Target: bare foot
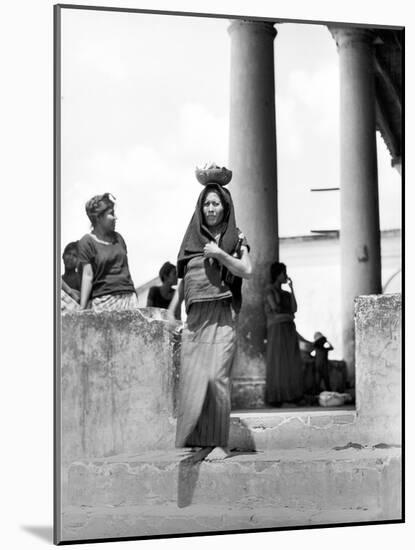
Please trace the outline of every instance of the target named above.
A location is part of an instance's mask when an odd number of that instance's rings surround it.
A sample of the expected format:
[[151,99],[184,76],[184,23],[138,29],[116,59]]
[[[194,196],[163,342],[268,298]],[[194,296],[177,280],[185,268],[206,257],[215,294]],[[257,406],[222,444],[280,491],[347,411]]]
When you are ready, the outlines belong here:
[[218,461],[223,460],[229,456],[229,451],[227,448],[217,447],[213,447],[211,451],[209,453],[205,458],[205,460],[209,462],[212,461]]

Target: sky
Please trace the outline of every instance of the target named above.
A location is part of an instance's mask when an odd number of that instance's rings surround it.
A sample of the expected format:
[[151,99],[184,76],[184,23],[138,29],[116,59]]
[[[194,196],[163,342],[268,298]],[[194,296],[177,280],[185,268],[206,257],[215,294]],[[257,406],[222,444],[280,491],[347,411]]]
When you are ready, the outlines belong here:
[[[62,244],[78,239],[91,229],[83,205],[94,195],[109,191],[116,197],[117,229],[126,240],[131,274],[137,287],[156,276],[161,265],[167,260],[175,263],[178,250],[201,188],[194,176],[195,167],[211,160],[227,166],[228,151],[230,47],[229,20],[221,19],[64,9],[62,13],[62,192],[61,225]],[[283,23],[276,26],[278,33],[274,41],[275,63],[279,213],[279,236],[307,235],[314,229],[339,229],[339,192],[313,193],[310,188],[339,187],[339,90],[338,57],[334,41],[325,25]],[[382,139],[377,135],[381,229],[400,228],[400,175],[390,164],[390,156]]]

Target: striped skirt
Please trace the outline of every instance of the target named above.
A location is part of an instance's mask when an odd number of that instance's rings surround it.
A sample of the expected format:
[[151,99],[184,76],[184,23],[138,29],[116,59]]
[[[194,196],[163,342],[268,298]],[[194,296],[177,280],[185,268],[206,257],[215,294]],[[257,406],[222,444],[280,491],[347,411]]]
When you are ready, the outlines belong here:
[[178,400],[178,410],[176,440],[176,447],[193,446],[219,446],[224,447],[228,444],[231,405],[230,396],[230,377],[236,346],[235,323],[235,314],[228,300],[193,303],[188,313],[186,325],[182,335],[181,367]]
[[135,309],[139,307],[138,300],[137,296],[135,292],[119,294],[110,294],[96,297],[91,300],[91,307],[93,311],[98,313],[104,311],[120,311],[132,309]]
[[62,289],[61,290],[61,314],[64,314],[69,313],[75,311],[80,311],[81,309],[79,303],[78,303]]

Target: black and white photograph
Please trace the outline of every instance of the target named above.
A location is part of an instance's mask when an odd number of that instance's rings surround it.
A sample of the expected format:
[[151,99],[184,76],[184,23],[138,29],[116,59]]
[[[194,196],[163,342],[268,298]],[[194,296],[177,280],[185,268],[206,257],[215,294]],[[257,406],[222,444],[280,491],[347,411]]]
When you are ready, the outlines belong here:
[[60,6],[55,7],[56,72],[57,205],[62,263],[58,330],[57,435],[56,542],[225,532],[402,520],[401,228],[403,28],[324,22],[128,11]]
[[65,4],[43,0],[14,9],[4,47],[19,61],[8,61],[15,98],[4,100],[8,144],[16,144],[20,154],[5,154],[9,180],[6,186],[8,242],[24,267],[8,259],[17,292],[6,282],[4,289],[12,307],[6,312],[6,373],[15,379],[4,383],[3,416],[12,444],[5,447],[5,500],[19,525],[7,524],[8,548],[24,536],[21,547],[78,544],[88,547],[162,544],[174,549],[188,545],[335,547],[405,545],[410,471],[406,471],[405,419],[410,426],[410,375],[405,368],[405,333],[410,342],[410,307],[406,304],[406,270],[411,267],[410,240],[405,213],[411,194],[405,142],[411,120],[406,108],[412,24],[398,5],[380,11],[339,6],[335,11],[319,0],[313,6],[242,2],[240,8],[230,3],[102,0]]

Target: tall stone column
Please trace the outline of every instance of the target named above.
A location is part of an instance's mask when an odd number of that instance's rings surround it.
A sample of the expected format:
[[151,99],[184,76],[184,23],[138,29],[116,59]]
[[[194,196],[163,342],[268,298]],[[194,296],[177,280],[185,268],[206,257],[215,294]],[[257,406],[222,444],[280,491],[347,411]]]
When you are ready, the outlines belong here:
[[277,33],[272,23],[237,20],[231,23],[229,30],[231,41],[230,130],[229,165],[233,172],[233,178],[229,187],[235,203],[237,224],[250,242],[253,267],[253,278],[243,283],[243,305],[239,321],[238,355],[234,369],[234,378],[264,377],[265,371],[264,353],[265,349],[266,326],[263,304],[264,285],[269,281],[269,267],[272,261],[278,258],[277,174],[275,106],[274,61],[274,39]]
[[340,191],[341,213],[340,239],[341,251],[342,306],[343,355],[348,367],[349,382],[354,383],[355,340],[354,335],[354,300],[356,296],[381,293],[381,264],[376,138],[373,37],[370,31],[364,29],[348,28],[329,28],[336,41],[339,55],[340,73],[340,122],[341,174]]

